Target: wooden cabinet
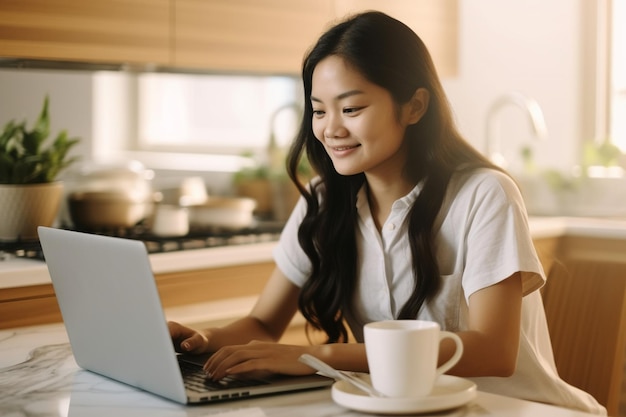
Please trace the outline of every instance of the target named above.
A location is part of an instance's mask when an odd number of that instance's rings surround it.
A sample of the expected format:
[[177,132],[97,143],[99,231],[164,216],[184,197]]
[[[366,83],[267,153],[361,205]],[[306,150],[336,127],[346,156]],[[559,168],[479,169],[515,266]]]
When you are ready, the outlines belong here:
[[173,66],[185,68],[206,68],[247,72],[258,72],[299,74],[303,57],[319,36],[334,21],[356,12],[372,9],[381,10],[404,22],[420,35],[430,49],[440,74],[446,76],[455,75],[457,70],[458,0],[320,0],[316,1],[298,0],[214,0],[209,2],[202,0],[174,0]]
[[17,58],[118,63],[134,63],[169,64],[171,60],[170,39],[170,0],[101,0],[95,1],[73,0],[0,0],[0,57],[13,57]]
[[305,51],[333,16],[331,0],[310,1],[300,0],[107,0],[92,1],[75,0],[0,0],[0,57],[64,61],[77,61],[97,63],[152,65],[185,69],[228,72],[298,74]]
[[[231,299],[258,295],[269,277],[274,265],[273,261],[249,264],[163,274],[157,274],[155,278],[162,303],[164,308],[174,307],[197,303]],[[0,289],[0,329],[59,322],[62,320],[52,285],[47,284],[33,286],[4,289]]]
[[189,304],[248,296],[256,296],[261,292],[274,267],[274,262],[266,262],[207,269],[203,270],[179,272],[157,275],[156,280],[158,289],[164,308],[179,306]]
[[441,75],[455,75],[457,66],[457,0],[315,0],[103,0],[95,1],[73,0],[0,0],[0,57],[121,64],[154,65],[185,70],[296,75],[300,73],[302,60],[307,50],[331,22],[348,14],[366,9],[380,9],[407,23],[422,37],[429,48]]
[[[155,279],[163,307],[175,314],[178,307],[187,307],[193,304],[193,309],[220,308],[229,311],[198,311],[194,320],[185,324],[200,327],[222,325],[246,314],[251,304],[250,300],[255,298],[262,290],[274,267],[274,262],[262,262],[249,264],[162,274],[156,275]],[[51,284],[5,289],[0,289],[0,329],[4,329],[27,326],[63,322],[53,288]],[[292,344],[307,344],[311,342],[320,342],[325,339],[318,333],[310,333],[310,340],[306,337],[305,319],[298,313],[292,321],[281,341]]]
[[306,50],[317,38],[333,15],[330,0],[307,1],[303,0],[174,0],[173,66],[185,68],[201,68],[217,70],[260,73],[275,73],[296,74],[300,72],[302,60]]
[[334,0],[335,15],[340,18],[353,13],[366,10],[379,10],[401,21],[413,29],[427,46],[440,76],[448,77],[457,75],[458,69],[458,0]]
[[62,321],[61,316],[53,289],[51,284],[45,284],[23,287],[0,289],[0,329],[28,326],[58,322]]

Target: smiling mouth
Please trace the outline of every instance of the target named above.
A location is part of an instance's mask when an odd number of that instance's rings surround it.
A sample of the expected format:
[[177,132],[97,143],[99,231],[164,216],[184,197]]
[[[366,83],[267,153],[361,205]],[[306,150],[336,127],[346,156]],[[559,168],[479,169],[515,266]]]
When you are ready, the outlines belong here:
[[349,146],[335,147],[331,148],[336,151],[343,151],[353,149],[357,147],[361,146],[360,143],[359,145]]

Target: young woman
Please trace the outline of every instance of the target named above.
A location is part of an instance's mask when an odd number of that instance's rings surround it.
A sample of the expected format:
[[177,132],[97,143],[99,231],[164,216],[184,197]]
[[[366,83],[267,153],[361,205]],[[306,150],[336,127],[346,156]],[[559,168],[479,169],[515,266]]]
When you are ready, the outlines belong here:
[[[556,373],[539,289],[546,279],[530,238],[524,204],[515,183],[465,142],[456,129],[451,112],[428,51],[416,34],[400,22],[376,11],[355,16],[331,28],[319,40],[303,62],[305,110],[301,128],[289,155],[288,168],[302,195],[284,229],[274,254],[277,267],[250,315],[226,327],[198,331],[170,322],[171,335],[180,352],[216,352],[204,366],[211,378],[261,371],[288,374],[305,374],[315,372],[297,360],[302,353],[313,354],[336,368],[367,372],[362,326],[367,322],[386,319],[423,319],[437,321],[443,329],[456,332],[464,343],[463,357],[449,373],[473,379],[481,390],[600,413],[606,412],[591,396],[563,382]],[[277,343],[298,308],[313,328],[324,331],[328,337],[327,344],[296,347]],[[304,152],[319,176],[306,187],[298,182],[295,169]],[[440,361],[451,357],[453,346],[441,343]],[[350,332],[358,343],[346,343]]]

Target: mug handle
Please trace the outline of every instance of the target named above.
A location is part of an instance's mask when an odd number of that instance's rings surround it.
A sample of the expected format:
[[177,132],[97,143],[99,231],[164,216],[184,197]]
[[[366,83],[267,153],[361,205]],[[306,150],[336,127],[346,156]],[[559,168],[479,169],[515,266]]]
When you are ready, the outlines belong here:
[[459,336],[454,333],[446,331],[440,331],[440,341],[446,338],[450,338],[454,341],[456,345],[456,349],[454,355],[446,362],[437,368],[436,372],[438,376],[443,374],[453,367],[460,359],[462,355],[463,351],[463,345],[461,340]]

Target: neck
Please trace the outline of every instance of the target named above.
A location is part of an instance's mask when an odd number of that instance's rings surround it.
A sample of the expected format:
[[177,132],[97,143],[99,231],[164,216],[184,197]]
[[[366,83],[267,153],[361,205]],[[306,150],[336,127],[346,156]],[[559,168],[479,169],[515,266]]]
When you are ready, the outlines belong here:
[[383,181],[367,177],[368,189],[368,200],[373,219],[379,232],[381,231],[382,227],[389,215],[394,202],[408,194],[416,185],[404,180],[398,180],[391,182]]

